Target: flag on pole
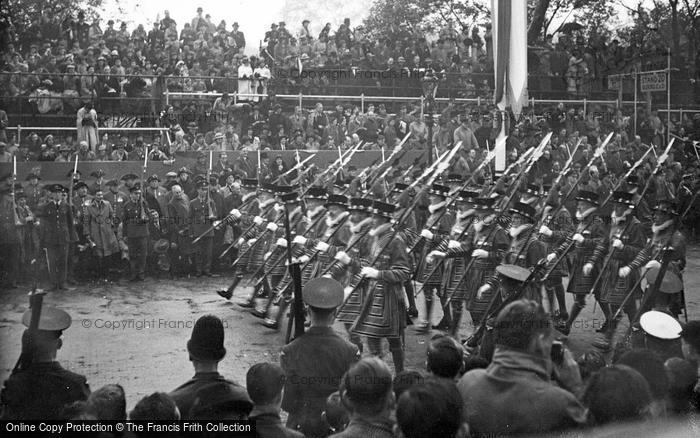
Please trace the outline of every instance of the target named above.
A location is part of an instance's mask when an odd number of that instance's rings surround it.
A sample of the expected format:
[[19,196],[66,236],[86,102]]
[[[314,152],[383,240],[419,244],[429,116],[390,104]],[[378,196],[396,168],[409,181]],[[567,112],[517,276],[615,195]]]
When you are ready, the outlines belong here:
[[[521,113],[523,106],[527,106],[528,102],[527,81],[527,0],[492,0],[494,68],[495,79],[494,102],[503,113],[509,106],[517,119]],[[506,116],[501,119],[501,128],[495,146],[495,167],[496,173],[505,170],[506,162],[505,138],[507,134],[506,129]]]

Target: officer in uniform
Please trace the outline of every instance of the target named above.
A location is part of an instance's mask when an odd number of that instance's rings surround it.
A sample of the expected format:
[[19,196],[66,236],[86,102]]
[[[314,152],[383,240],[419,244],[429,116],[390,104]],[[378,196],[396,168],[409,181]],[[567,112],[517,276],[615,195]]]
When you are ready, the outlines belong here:
[[40,238],[41,246],[46,251],[48,259],[48,268],[52,285],[52,290],[64,290],[67,279],[67,260],[69,245],[75,233],[74,229],[73,210],[63,198],[63,193],[67,190],[61,184],[49,185],[50,197],[49,201],[39,206],[40,230]]
[[149,229],[148,225],[150,219],[147,205],[142,196],[142,192],[140,184],[135,184],[130,190],[130,201],[125,205],[122,218],[123,226],[123,235],[126,237],[129,250],[129,257],[131,268],[131,277],[130,281],[143,281],[145,273],[149,243]]
[[24,192],[27,197],[27,204],[32,211],[36,212],[37,207],[44,198],[44,186],[39,183],[41,179],[40,176],[34,173],[29,173],[25,179],[28,183],[24,188]]
[[361,357],[357,347],[335,332],[332,327],[335,320],[336,308],[343,303],[343,287],[336,280],[321,277],[309,281],[303,291],[303,300],[308,307],[310,326],[306,333],[284,346],[280,355],[281,366],[286,376],[282,407],[288,414],[287,427],[300,431],[308,438],[327,437],[327,426],[321,415],[325,409],[327,397],[338,389],[342,377],[354,363]]
[[119,184],[117,180],[113,179],[105,183],[105,185],[108,189],[104,194],[104,199],[113,207],[114,211],[115,217],[120,218],[122,217],[123,210],[124,206],[128,200],[128,197],[122,194],[119,190]]
[[217,210],[213,201],[209,199],[207,191],[208,187],[208,183],[205,178],[200,178],[196,183],[198,194],[197,198],[190,202],[190,219],[192,236],[195,238],[202,236],[199,241],[195,244],[195,262],[196,276],[206,275],[211,277],[211,270],[214,232],[213,230],[203,235],[210,228],[217,216]]
[[[69,403],[87,400],[90,390],[85,377],[63,369],[56,359],[57,352],[62,346],[62,332],[71,325],[71,316],[63,310],[50,307],[42,307],[37,330],[31,335],[28,328],[22,335],[22,359],[11,375],[5,382],[0,397],[2,408],[2,420],[8,421],[27,420],[59,420],[62,409]],[[27,310],[22,317],[22,323],[29,328],[32,310]]]

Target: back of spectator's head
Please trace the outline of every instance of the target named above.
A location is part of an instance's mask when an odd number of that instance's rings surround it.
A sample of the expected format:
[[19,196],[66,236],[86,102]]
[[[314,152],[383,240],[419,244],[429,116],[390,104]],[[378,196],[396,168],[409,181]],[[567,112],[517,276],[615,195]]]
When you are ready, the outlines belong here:
[[377,357],[370,357],[361,360],[353,365],[345,374],[341,382],[340,391],[343,401],[350,411],[363,415],[369,415],[373,416],[383,411],[389,406],[388,401],[393,400],[392,383],[392,375],[386,363]]
[[396,415],[400,436],[407,438],[449,438],[457,436],[462,426],[462,415],[463,401],[454,383],[441,379],[428,379],[411,387],[402,394],[398,401]]
[[402,393],[404,392],[414,385],[423,381],[424,379],[423,375],[420,372],[412,370],[404,370],[398,373],[397,373],[393,380],[393,389],[395,397],[398,400]]
[[506,306],[497,316],[494,327],[494,343],[498,345],[517,350],[526,351],[531,348],[533,341],[550,337],[551,331],[551,323],[549,318],[543,307],[535,301],[522,299],[513,302]]
[[99,420],[96,416],[89,411],[88,404],[86,401],[75,401],[64,406],[59,413],[59,418],[64,421],[73,421],[86,420],[90,421]]
[[489,360],[482,356],[473,354],[465,357],[464,362],[463,373],[476,369],[486,369],[489,365]]
[[231,420],[246,419],[253,407],[253,403],[247,393],[244,387],[224,381],[218,381],[203,387],[197,391],[195,400],[187,416],[188,419],[197,420],[210,420],[227,419]]
[[350,414],[344,405],[339,391],[336,391],[327,397],[325,409],[322,414],[322,416],[329,428],[331,433],[337,433],[343,431],[347,426],[350,420]]
[[662,360],[654,351],[647,349],[634,349],[622,355],[615,365],[627,365],[640,373],[647,381],[651,390],[652,395],[655,400],[660,400],[665,398],[668,392],[669,384],[667,372]]
[[221,319],[213,315],[206,315],[201,317],[197,320],[193,329],[191,337],[187,344],[187,348],[190,355],[191,360],[202,361],[220,361],[225,356],[226,352],[224,345],[224,328]]
[[127,419],[125,391],[122,386],[118,384],[110,384],[102,387],[91,393],[87,401],[89,411],[99,420],[106,420],[123,421]]
[[255,405],[267,405],[279,403],[282,397],[281,397],[285,382],[285,376],[283,371],[279,365],[268,363],[259,363],[251,366],[246,375],[246,386],[248,394]]
[[455,378],[461,373],[464,363],[464,349],[454,339],[446,335],[436,335],[431,340],[428,346],[427,353],[427,371],[437,376],[451,379]]
[[600,351],[596,350],[590,350],[582,355],[576,360],[579,366],[581,377],[584,381],[589,377],[602,368],[606,366],[606,362],[604,356]]
[[620,421],[632,421],[641,417],[647,413],[652,400],[651,390],[645,378],[637,371],[628,366],[618,364],[610,367],[603,368],[596,373],[592,375],[585,389],[582,401],[589,409],[593,421],[598,424],[603,424]]
[[672,410],[677,413],[687,413],[691,408],[691,402],[698,379],[698,372],[697,368],[694,364],[687,360],[676,357],[667,360],[664,365],[667,370],[669,378],[669,394]]
[[700,359],[700,320],[693,320],[684,325],[681,335],[684,347],[684,355],[689,359]]
[[168,394],[161,392],[157,392],[141,399],[130,413],[130,420],[135,421],[176,421],[180,420],[180,413],[173,399]]

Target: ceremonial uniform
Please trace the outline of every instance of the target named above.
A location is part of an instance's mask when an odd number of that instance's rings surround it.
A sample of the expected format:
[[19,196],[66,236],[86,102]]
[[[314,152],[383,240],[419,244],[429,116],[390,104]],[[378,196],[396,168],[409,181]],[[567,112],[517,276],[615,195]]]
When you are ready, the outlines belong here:
[[129,250],[129,257],[131,268],[132,280],[144,280],[149,244],[149,231],[148,227],[149,221],[148,208],[144,200],[140,199],[137,202],[130,201],[125,205],[123,213],[122,221],[124,228],[123,234],[127,239],[127,243]]
[[207,203],[206,195],[203,199],[201,195],[191,201],[189,210],[192,236],[195,238],[202,236],[199,241],[195,244],[195,266],[197,275],[210,275],[211,269],[213,248],[214,230],[202,235],[211,227],[217,215],[217,210],[215,204],[210,198]]
[[71,207],[65,202],[56,203],[55,201],[50,201],[39,207],[40,229],[40,240],[42,248],[46,248],[48,259],[49,271],[52,284],[59,289],[65,288],[65,284],[67,280],[67,265],[68,247],[75,232],[74,230],[73,213]]
[[[539,233],[538,236],[545,245],[545,250],[549,253],[554,251],[565,242],[567,237],[573,234],[574,230],[574,226],[569,209],[560,206],[554,215],[547,215],[544,219],[545,226],[551,231],[551,235]],[[563,278],[568,276],[568,266],[564,257],[555,267],[550,267],[551,271],[549,277],[544,281],[550,303],[553,307],[555,296],[559,307],[559,317],[565,320],[568,319],[568,311],[566,307]],[[557,208],[555,205],[551,208]]]
[[[348,243],[350,236],[350,231],[346,221],[349,213],[343,212],[333,219],[327,216],[325,220],[325,225],[323,233],[318,238],[312,237],[308,238],[306,244],[307,248],[316,252],[316,247],[319,242],[330,245],[327,251],[318,251],[315,262],[312,260],[313,268],[310,278],[316,278],[333,262],[335,253],[340,250],[344,250]],[[340,203],[344,200],[347,205],[347,198],[341,195],[332,195],[328,198],[330,203],[336,197],[340,197]]]
[[[121,218],[122,216],[124,206],[128,200],[128,197],[123,195],[121,192],[113,192],[110,190],[104,193],[104,197],[105,201],[109,202],[112,207],[114,214],[116,218]],[[114,224],[116,229],[116,224]]]

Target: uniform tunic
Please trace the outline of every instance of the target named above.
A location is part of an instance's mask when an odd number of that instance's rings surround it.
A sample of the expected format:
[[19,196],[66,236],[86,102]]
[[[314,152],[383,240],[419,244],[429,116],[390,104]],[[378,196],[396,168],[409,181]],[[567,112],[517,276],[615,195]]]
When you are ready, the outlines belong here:
[[[592,214],[577,225],[575,232],[583,235],[584,239],[583,243],[575,243],[572,248],[573,256],[573,261],[570,274],[570,280],[567,288],[567,292],[575,294],[586,294],[590,293],[592,287],[600,267],[596,265],[594,257],[594,252],[597,245],[601,244],[605,238],[606,232],[600,220],[596,218]],[[566,240],[555,252],[560,255],[570,243],[573,236],[571,234]],[[583,275],[583,266],[588,263],[593,263],[594,267],[589,275]]]
[[470,269],[467,273],[466,283],[468,287],[467,292],[467,310],[475,314],[483,313],[487,310],[493,295],[496,291],[492,289],[483,294],[481,298],[477,297],[478,290],[490,277],[494,275],[495,269],[501,262],[504,254],[509,245],[508,233],[497,223],[493,223],[478,232],[475,230],[469,237],[467,253],[471,254],[475,249],[481,249],[488,252],[487,257],[474,259]]
[[421,256],[418,262],[418,268],[416,274],[416,280],[424,283],[429,286],[438,286],[442,283],[443,273],[443,267],[438,268],[430,275],[438,261],[427,263],[426,258],[429,253],[437,248],[441,241],[448,236],[454,222],[453,214],[449,212],[445,212],[445,207],[433,211],[428,218],[424,227],[433,233],[433,238],[430,242],[426,242],[422,238],[418,244],[421,247],[414,250],[420,249]]
[[[447,297],[452,297],[452,301],[456,303],[460,303],[466,299],[468,288],[467,282],[461,281],[464,275],[469,259],[470,254],[463,250],[449,250],[448,242],[444,244],[446,255],[444,262],[444,272],[442,285],[441,289],[443,290]],[[463,243],[473,235],[473,230],[469,228],[470,231],[464,232],[465,228],[470,226],[471,216],[469,216],[455,223],[451,229],[449,238]]]
[[[563,244],[568,236],[572,235],[574,231],[574,225],[569,211],[565,208],[561,208],[554,217],[547,216],[545,223],[552,232],[552,236],[538,235],[545,246],[547,253],[554,252],[556,248]],[[568,276],[568,268],[566,262],[566,258],[563,258],[553,269],[549,276],[549,280],[557,280],[561,281],[561,278]]]
[[325,252],[318,252],[318,255],[311,261],[312,271],[309,278],[317,278],[334,260],[335,254],[346,247],[350,237],[350,232],[347,220],[349,213],[344,213],[333,220],[326,216],[324,233],[317,238],[313,237],[307,239],[306,248],[316,254],[315,246],[321,241],[329,245],[329,249]]
[[346,301],[339,309],[337,320],[344,322],[355,323],[352,333],[377,338],[395,338],[400,337],[405,326],[405,307],[403,283],[411,277],[405,243],[387,223],[370,231],[370,239],[366,248],[362,248],[358,258],[353,258],[349,267],[351,272],[357,276],[363,266],[371,266],[379,271],[379,279],[364,279],[354,289]]

